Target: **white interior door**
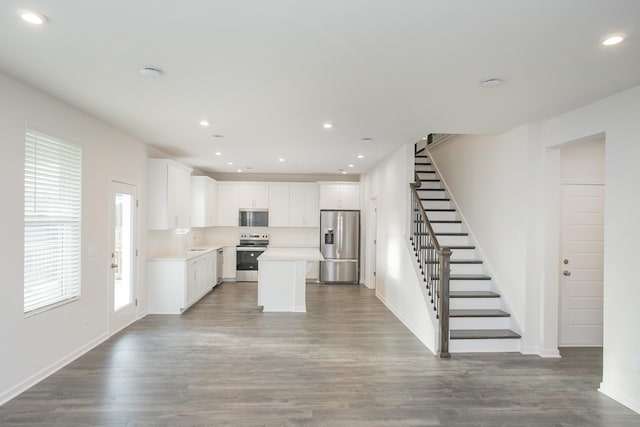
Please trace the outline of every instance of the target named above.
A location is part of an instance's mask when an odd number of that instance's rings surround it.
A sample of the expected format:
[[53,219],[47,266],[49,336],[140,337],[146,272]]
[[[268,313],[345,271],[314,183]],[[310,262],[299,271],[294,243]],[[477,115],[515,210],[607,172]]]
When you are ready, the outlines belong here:
[[110,279],[109,293],[110,331],[112,335],[133,322],[136,316],[136,297],[135,293],[136,273],[136,244],[135,240],[136,230],[136,209],[137,199],[135,186],[115,181],[111,181],[111,186],[109,207],[110,206],[109,247],[110,263]]
[[559,345],[564,346],[602,346],[603,315],[603,269],[604,257],[603,253],[604,185],[582,185],[564,184],[562,188],[562,218],[560,312]]

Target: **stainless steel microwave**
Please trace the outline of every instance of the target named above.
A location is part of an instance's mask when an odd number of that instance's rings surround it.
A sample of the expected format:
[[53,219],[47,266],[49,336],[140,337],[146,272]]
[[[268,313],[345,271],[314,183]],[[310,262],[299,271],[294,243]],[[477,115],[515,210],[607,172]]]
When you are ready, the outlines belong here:
[[268,227],[268,209],[239,209],[239,226],[244,227]]

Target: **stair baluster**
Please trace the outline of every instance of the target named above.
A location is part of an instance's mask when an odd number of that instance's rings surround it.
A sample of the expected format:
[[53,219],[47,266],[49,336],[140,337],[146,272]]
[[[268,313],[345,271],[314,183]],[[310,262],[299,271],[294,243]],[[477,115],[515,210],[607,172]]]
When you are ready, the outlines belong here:
[[438,355],[442,358],[450,358],[449,349],[449,290],[451,249],[442,248],[439,243],[420,199],[417,189],[421,187],[421,182],[416,172],[414,183],[409,183],[412,195],[411,209],[412,213],[412,234],[410,238],[418,260],[418,264],[421,271],[439,323],[439,344]]

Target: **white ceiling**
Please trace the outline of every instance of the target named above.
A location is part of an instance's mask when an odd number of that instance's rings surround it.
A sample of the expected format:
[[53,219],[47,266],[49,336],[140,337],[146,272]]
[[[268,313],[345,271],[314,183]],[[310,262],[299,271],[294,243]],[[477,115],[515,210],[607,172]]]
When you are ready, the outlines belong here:
[[[102,119],[202,170],[225,173],[250,166],[253,173],[335,173],[339,168],[361,174],[398,146],[413,142],[428,133],[500,133],[524,123],[542,120],[640,84],[640,0],[243,0],[1,0],[0,5],[0,70]],[[16,9],[34,9],[50,18],[47,24],[37,28],[18,20]],[[615,32],[627,33],[628,39],[620,45],[606,49],[598,43],[602,36]],[[138,72],[143,66],[155,66],[165,71],[161,78],[144,79]],[[503,86],[483,90],[478,83],[487,78],[503,78]],[[198,122],[208,119],[212,126],[203,129]],[[335,125],[330,131],[321,127],[327,120]]]

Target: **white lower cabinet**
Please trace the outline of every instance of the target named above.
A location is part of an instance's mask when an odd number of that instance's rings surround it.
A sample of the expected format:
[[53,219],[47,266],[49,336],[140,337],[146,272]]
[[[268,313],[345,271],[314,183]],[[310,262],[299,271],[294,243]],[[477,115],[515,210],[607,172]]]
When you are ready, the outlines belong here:
[[223,280],[227,280],[236,281],[236,246],[229,246],[223,248]]
[[216,277],[215,273],[216,265],[215,251],[186,260],[182,259],[152,259],[147,261],[147,270],[149,309],[149,314],[181,314],[205,295],[215,286]]

